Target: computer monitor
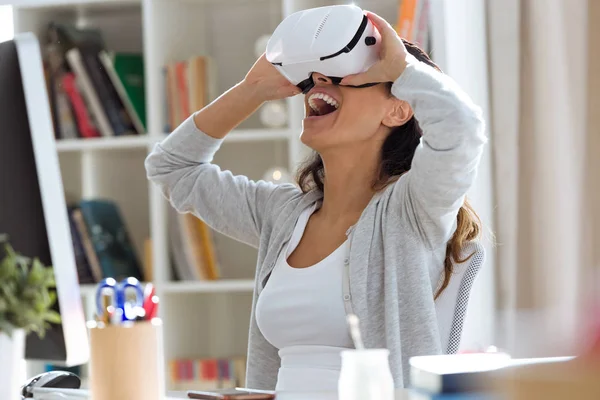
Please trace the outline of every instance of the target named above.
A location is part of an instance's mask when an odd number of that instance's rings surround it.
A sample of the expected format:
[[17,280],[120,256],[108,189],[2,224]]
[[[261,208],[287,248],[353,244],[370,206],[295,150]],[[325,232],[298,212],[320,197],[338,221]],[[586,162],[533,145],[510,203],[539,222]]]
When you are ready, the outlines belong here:
[[37,257],[46,265],[52,265],[54,269],[57,297],[56,307],[62,318],[62,324],[53,324],[43,340],[35,334],[28,335],[26,342],[25,358],[29,360],[42,360],[66,366],[80,365],[88,362],[89,354],[87,330],[80,292],[65,197],[56,147],[39,42],[32,33],[16,34],[13,40],[0,43],[0,233],[8,234],[10,243],[16,250],[28,257]]

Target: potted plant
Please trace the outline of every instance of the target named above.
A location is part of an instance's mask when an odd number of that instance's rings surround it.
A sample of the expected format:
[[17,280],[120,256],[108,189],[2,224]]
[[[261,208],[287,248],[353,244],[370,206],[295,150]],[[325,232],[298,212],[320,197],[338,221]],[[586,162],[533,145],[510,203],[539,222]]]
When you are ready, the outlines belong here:
[[25,339],[28,333],[34,333],[43,338],[51,323],[61,323],[60,314],[52,309],[56,300],[56,294],[52,289],[56,286],[52,267],[44,266],[38,258],[29,258],[15,251],[8,242],[6,235],[0,235],[0,365],[9,365],[8,374],[3,373],[0,377],[0,395],[5,388],[14,397],[14,392],[23,382],[23,361],[25,354]]

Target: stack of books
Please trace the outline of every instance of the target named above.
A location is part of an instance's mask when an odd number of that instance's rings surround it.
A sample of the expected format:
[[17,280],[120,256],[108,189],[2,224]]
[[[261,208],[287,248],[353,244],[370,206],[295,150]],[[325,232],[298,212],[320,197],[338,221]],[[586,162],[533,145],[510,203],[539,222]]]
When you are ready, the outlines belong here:
[[118,280],[128,277],[135,277],[141,281],[145,279],[142,266],[131,240],[123,217],[118,206],[112,201],[104,199],[90,199],[68,204],[68,213],[77,271],[80,284],[87,284],[96,283],[104,278],[111,277]]
[[163,69],[165,97],[164,111],[165,131],[170,132],[192,114],[206,106],[217,97],[217,83],[216,64],[211,57],[204,55],[197,55],[185,60],[176,60],[167,64]]
[[169,389],[177,391],[182,390],[210,390],[223,389],[244,386],[245,382],[246,368],[246,357],[241,357],[225,358],[173,359],[169,361]]
[[91,28],[78,28],[74,26],[53,21],[48,27],[45,41],[43,44],[46,81],[56,136],[57,139],[73,139],[145,134],[146,128],[144,73],[144,64],[142,54],[112,52],[105,45],[102,34],[99,30]]
[[430,0],[401,0],[398,9],[398,14],[395,29],[399,36],[418,45],[423,50],[427,53],[431,51],[430,28],[429,24],[430,16]]
[[175,279],[182,281],[199,281],[216,280],[221,278],[220,268],[218,263],[216,250],[213,237],[213,230],[203,221],[190,213],[181,214],[172,208],[170,208],[171,213],[169,216],[169,235],[171,256],[173,263],[173,271]]

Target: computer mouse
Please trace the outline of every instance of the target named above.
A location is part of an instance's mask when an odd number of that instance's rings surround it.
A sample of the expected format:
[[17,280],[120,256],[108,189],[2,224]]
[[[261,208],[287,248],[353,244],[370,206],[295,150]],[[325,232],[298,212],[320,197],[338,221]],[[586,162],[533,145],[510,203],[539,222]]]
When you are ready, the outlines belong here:
[[65,371],[52,371],[40,374],[32,378],[23,386],[21,391],[22,399],[29,398],[33,398],[33,388],[42,388],[40,387],[51,388],[79,389],[81,385],[81,379],[75,374]]

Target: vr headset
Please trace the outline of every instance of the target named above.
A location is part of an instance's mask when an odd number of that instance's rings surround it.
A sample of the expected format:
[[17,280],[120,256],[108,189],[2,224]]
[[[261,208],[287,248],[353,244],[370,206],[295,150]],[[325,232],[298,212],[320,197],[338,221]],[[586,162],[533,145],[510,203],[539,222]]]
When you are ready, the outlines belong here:
[[[290,15],[279,24],[267,43],[266,57],[289,81],[297,86],[306,94],[314,85],[312,72],[320,73],[331,79],[334,84],[339,84],[344,76],[364,72],[379,60],[380,37],[373,25],[364,14],[362,9],[353,5],[337,5],[309,9],[296,12]],[[357,87],[373,86],[378,83],[368,83]]]

